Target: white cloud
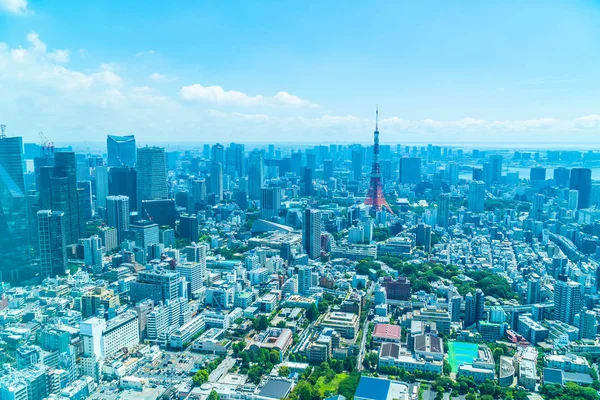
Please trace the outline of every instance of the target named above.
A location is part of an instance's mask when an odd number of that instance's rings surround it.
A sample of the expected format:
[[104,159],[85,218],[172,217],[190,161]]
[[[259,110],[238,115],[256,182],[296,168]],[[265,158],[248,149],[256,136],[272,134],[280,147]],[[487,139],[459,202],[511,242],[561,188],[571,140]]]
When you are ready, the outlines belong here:
[[319,108],[320,106],[312,103],[297,96],[282,91],[271,97],[267,97],[262,95],[251,96],[239,91],[231,90],[226,90],[219,86],[210,86],[206,87],[199,84],[193,84],[188,86],[183,86],[180,91],[181,96],[187,100],[194,100],[218,104],[241,105],[246,106],[250,105],[257,106],[277,107],[286,108]]
[[136,57],[144,56],[148,55],[152,55],[156,54],[156,51],[154,50],[149,50],[145,51],[141,51],[135,54]]
[[150,75],[149,78],[154,81],[161,81],[166,79],[165,75],[158,73],[154,73]]
[[56,63],[68,63],[70,60],[70,56],[71,52],[68,50],[62,50],[58,49],[60,50],[55,50],[55,51],[48,54],[49,58]]
[[210,86],[206,87],[199,84],[194,84],[192,85],[181,87],[180,93],[183,98],[187,100],[197,100],[219,104],[246,105],[255,105],[260,103],[264,98],[260,95],[252,97],[238,91],[226,90],[219,86]]
[[39,35],[34,31],[33,31],[27,35],[27,40],[34,45],[33,50],[34,51],[36,51],[41,53],[45,53],[46,51],[46,45],[39,39]]
[[286,107],[292,107],[297,108],[306,107],[315,108],[319,108],[319,105],[313,104],[307,100],[304,100],[299,97],[284,91],[279,92],[273,97],[275,105],[280,105]]
[[22,14],[28,11],[27,6],[28,8],[28,0],[0,0],[0,11],[17,14]]

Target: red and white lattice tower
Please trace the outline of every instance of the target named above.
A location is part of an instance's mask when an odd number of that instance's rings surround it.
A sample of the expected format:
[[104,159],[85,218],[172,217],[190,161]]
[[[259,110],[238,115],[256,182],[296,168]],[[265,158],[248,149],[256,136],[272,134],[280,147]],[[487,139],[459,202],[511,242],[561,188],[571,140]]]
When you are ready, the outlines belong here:
[[376,110],[376,127],[374,133],[373,160],[370,181],[370,185],[367,196],[364,203],[371,206],[376,211],[380,211],[385,207],[389,213],[394,213],[384,197],[381,179],[381,175],[379,163],[379,142],[378,119],[378,107]]

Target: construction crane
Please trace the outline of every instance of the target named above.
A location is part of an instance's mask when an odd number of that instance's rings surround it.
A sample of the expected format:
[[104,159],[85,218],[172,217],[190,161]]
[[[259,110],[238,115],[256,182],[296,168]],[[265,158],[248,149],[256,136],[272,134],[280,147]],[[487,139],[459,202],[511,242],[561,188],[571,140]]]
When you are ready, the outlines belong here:
[[0,138],[6,138],[6,125],[4,124],[0,124]]
[[47,137],[41,132],[39,132],[40,140],[41,138],[42,155],[47,157],[55,155],[54,154],[54,143],[49,141]]

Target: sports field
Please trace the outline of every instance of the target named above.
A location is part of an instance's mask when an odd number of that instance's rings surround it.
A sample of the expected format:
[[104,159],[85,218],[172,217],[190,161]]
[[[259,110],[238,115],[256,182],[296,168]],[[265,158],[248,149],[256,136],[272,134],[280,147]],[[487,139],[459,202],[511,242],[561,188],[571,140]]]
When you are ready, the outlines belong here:
[[452,372],[457,372],[460,365],[467,363],[471,363],[477,355],[478,345],[473,343],[459,342],[448,342],[448,360],[451,366]]

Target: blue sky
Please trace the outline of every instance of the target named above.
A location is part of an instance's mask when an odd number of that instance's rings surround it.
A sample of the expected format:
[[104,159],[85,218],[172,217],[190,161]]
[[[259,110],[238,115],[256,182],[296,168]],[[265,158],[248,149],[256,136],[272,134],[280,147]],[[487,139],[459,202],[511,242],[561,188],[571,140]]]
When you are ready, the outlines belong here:
[[374,104],[380,104],[382,140],[390,142],[596,142],[600,125],[600,1],[380,1],[315,1],[153,2],[0,0],[0,121],[8,126],[8,133],[36,141],[39,130],[55,141],[103,141],[107,133],[135,133],[139,141],[245,141],[368,142],[372,137]]

